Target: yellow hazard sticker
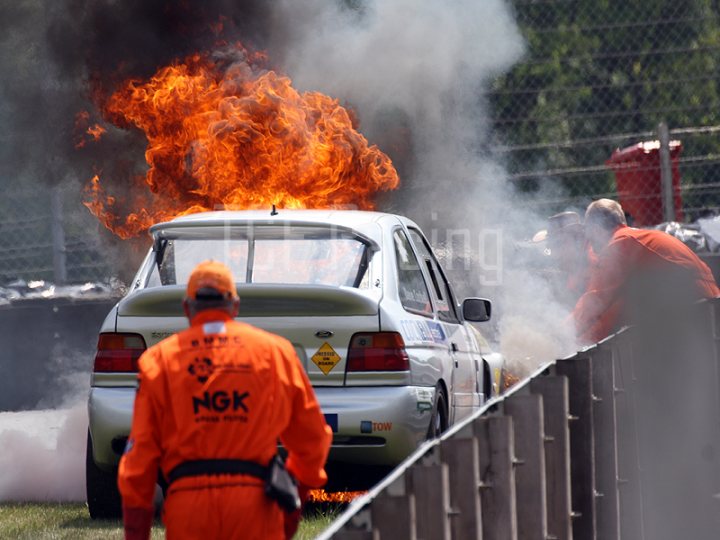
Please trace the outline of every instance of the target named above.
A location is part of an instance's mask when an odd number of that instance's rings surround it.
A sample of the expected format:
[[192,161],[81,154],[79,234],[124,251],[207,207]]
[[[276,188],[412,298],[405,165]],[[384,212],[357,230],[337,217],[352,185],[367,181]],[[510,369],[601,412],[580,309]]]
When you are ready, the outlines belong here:
[[334,350],[329,343],[325,342],[311,358],[311,359],[326,376],[340,361],[341,357]]

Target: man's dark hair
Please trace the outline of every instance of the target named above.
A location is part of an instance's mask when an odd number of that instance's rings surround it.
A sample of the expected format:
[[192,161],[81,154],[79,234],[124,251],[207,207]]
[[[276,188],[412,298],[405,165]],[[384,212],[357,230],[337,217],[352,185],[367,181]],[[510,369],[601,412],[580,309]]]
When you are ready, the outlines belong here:
[[211,287],[205,287],[200,289],[196,293],[195,298],[188,298],[188,303],[194,312],[198,312],[211,309],[226,309],[232,306],[233,298],[231,294],[224,295],[216,289]]

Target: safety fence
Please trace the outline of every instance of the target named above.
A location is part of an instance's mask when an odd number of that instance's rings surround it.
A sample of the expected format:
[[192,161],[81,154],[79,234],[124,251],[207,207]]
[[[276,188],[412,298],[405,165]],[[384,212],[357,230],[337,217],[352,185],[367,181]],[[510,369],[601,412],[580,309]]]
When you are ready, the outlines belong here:
[[80,204],[81,198],[78,187],[68,185],[56,187],[32,185],[6,189],[0,202],[0,285],[19,279],[26,280],[47,280],[58,284],[105,280],[112,275],[107,259],[105,247],[101,244],[98,221]]
[[[630,150],[637,144],[659,141],[658,125],[667,124],[670,138],[678,143],[671,152],[677,175],[676,194],[681,217],[689,221],[720,208],[720,87],[716,73],[716,60],[720,44],[720,13],[714,0],[634,2],[599,2],[592,0],[511,0],[515,18],[526,43],[526,55],[510,71],[497,78],[484,94],[491,111],[494,139],[490,144],[508,168],[510,182],[528,195],[527,204],[548,215],[567,209],[584,208],[592,198],[625,196],[640,219],[637,225],[654,225],[666,219],[656,211],[661,180],[658,151],[648,155]],[[633,158],[635,174],[618,175],[614,162],[619,157],[625,164]],[[628,149],[628,153],[618,156],[616,150]]]
[[326,539],[534,539],[714,539],[720,530],[718,495],[720,488],[719,385],[720,301],[707,301],[645,327],[629,328],[568,358],[547,364],[518,386],[436,440],[428,441],[376,487],[353,503],[319,538]]

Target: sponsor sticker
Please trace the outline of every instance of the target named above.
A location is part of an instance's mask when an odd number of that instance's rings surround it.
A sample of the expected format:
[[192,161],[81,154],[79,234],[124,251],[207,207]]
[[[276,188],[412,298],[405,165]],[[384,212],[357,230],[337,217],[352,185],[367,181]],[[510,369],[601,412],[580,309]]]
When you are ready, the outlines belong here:
[[332,347],[329,343],[325,342],[311,358],[311,359],[325,375],[328,375],[331,370],[340,362],[341,358]]
[[434,321],[414,320],[400,320],[401,331],[406,343],[419,344],[445,344],[447,340],[444,329],[440,323]]
[[417,410],[422,412],[432,410],[433,406],[434,394],[434,390],[423,388],[415,388],[415,395],[417,403]]
[[447,340],[442,326],[440,323],[433,321],[426,322],[433,341],[436,343],[443,343]]
[[365,434],[369,434],[377,432],[384,432],[392,430],[392,422],[361,421],[360,425],[360,429],[361,433]]

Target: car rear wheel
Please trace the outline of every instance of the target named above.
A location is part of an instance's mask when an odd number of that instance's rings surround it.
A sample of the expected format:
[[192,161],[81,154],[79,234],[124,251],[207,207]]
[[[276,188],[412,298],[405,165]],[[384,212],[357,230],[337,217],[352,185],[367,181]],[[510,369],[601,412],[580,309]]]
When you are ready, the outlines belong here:
[[117,519],[122,516],[121,499],[117,484],[117,475],[113,472],[107,472],[99,468],[95,463],[93,457],[92,441],[89,432],[87,439],[86,464],[86,487],[87,503],[91,519]]
[[435,397],[433,411],[430,424],[428,431],[428,439],[436,438],[446,430],[448,426],[448,414],[447,399],[443,386],[438,385],[435,392]]

